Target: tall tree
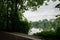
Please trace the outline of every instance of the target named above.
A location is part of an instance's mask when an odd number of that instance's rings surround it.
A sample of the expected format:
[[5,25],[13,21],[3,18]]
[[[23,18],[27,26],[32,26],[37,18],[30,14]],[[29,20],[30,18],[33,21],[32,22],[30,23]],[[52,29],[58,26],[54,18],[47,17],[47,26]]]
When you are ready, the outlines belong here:
[[0,29],[3,31],[13,31],[25,33],[28,33],[30,23],[29,23],[26,21],[21,20],[23,19],[23,15],[20,13],[22,13],[26,10],[30,8],[34,9],[37,8],[38,5],[42,5],[44,1],[45,0],[0,0],[0,23],[1,21],[0,25]]
[[[36,10],[38,6],[39,8],[42,4],[43,6],[43,4],[45,0],[0,0],[0,15],[1,19],[0,17],[1,22],[0,20],[1,24],[0,22],[0,28],[2,28],[2,30],[11,31],[19,31],[24,33],[25,32],[27,31],[26,30],[29,30],[27,29],[26,29],[28,27],[29,28],[29,26],[28,25],[30,24],[28,22],[24,21],[22,21],[23,17],[24,16],[20,14],[23,13],[25,10],[26,10],[30,8],[35,10],[35,8]],[[20,30],[25,30],[24,32]],[[25,26],[26,28],[25,28],[24,27]],[[18,13],[19,12],[21,13]],[[20,18],[19,16],[20,15]],[[19,28],[19,29],[18,30],[18,28]],[[23,25],[24,25],[24,26],[23,26]]]

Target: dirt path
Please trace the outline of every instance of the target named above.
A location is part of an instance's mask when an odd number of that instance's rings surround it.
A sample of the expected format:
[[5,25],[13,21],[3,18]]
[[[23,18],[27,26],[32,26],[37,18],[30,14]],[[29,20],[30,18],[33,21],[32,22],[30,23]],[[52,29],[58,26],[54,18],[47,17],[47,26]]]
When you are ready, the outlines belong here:
[[27,35],[19,33],[14,33],[4,32],[0,32],[0,40],[40,40],[42,39],[38,39]]

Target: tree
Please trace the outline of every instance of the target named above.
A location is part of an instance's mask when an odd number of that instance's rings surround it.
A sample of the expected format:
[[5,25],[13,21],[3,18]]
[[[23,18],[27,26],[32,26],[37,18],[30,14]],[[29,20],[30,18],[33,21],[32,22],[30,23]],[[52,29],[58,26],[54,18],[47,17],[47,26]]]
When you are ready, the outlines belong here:
[[60,3],[56,5],[55,8],[59,8],[60,10]]
[[[1,19],[0,17],[1,22],[0,20],[1,23],[0,26],[2,29],[3,30],[10,31],[14,31],[19,30],[15,28],[19,27],[17,28],[22,28],[20,31],[24,28],[22,25],[23,23],[26,27],[28,24],[27,22],[26,26],[24,22],[26,21],[20,21],[23,19],[23,15],[21,13],[25,12],[24,11],[29,9],[30,8],[35,10],[35,8],[36,10],[38,6],[39,8],[42,4],[43,6],[43,4],[45,0],[0,0],[0,15]],[[20,13],[17,12],[21,11],[20,12]],[[21,14],[20,15],[20,16],[17,15]],[[1,16],[1,15],[2,15],[3,16]],[[1,24],[2,24],[2,25],[1,26]]]
[[[30,23],[27,22],[29,21],[23,21],[23,17],[22,13],[29,8],[30,8],[34,9],[38,7],[39,4],[39,6],[43,4],[44,0],[0,0],[0,23],[1,21],[0,26],[0,30],[3,31],[8,31],[12,32],[16,31],[17,32],[28,33],[29,28],[30,24]],[[33,2],[32,3],[32,1],[33,1]],[[26,3],[27,3],[27,4],[26,5]]]

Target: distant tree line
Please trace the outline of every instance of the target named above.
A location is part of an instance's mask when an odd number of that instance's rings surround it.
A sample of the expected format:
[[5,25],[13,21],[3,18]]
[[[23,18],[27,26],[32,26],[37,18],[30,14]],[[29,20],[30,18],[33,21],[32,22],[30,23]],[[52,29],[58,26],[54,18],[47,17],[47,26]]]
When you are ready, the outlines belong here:
[[32,27],[39,28],[45,30],[54,30],[58,27],[60,27],[60,18],[56,18],[58,19],[53,19],[49,20],[45,19],[34,22],[31,22],[32,26]]
[[[52,22],[53,25],[50,26],[54,28],[54,30],[49,30],[49,28],[48,27],[50,27],[49,25],[46,29],[48,29],[48,30],[43,30],[42,32],[36,33],[33,35],[38,36],[40,38],[44,39],[44,40],[60,40],[60,15],[57,15],[58,17],[53,21],[57,23],[54,23]],[[47,23],[48,24],[48,23]],[[49,31],[48,30],[49,30]]]

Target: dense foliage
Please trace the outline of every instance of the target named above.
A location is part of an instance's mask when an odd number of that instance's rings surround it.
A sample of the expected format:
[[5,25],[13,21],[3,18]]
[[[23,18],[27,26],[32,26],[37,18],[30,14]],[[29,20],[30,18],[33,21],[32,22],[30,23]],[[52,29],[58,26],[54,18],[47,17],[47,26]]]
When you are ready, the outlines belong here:
[[44,29],[42,30],[54,30],[56,27],[57,22],[52,19],[51,20],[43,19],[45,20],[40,21],[42,20],[35,22],[31,22],[32,26],[32,27]]
[[38,6],[39,8],[41,4],[42,6],[45,0],[0,0],[0,31],[8,31],[15,32],[13,31],[17,32],[28,33],[28,31],[30,27],[30,23],[28,23],[28,22],[25,17],[24,21],[23,18],[24,17],[22,13],[26,10],[28,10],[30,8],[35,10],[35,8],[36,10]]
[[[28,32],[30,28],[30,24],[31,25],[23,15],[22,13],[26,10],[28,10],[30,8],[34,9],[37,8],[38,4],[39,6],[43,4],[44,0],[0,0],[0,31],[6,31],[15,32],[28,33]],[[36,3],[37,3],[37,4],[36,5]],[[24,19],[24,20],[23,21],[23,19]]]

